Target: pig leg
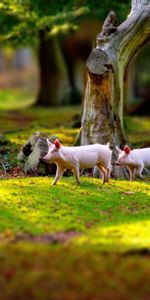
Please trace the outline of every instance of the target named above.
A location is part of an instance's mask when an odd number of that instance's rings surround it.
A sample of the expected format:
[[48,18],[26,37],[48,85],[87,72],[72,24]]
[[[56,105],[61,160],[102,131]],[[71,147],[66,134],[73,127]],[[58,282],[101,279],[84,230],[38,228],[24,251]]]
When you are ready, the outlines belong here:
[[106,178],[105,182],[109,182],[110,175],[111,171],[111,169],[106,167],[105,169],[104,167],[104,169],[106,173]]
[[136,171],[137,175],[142,179],[144,179],[144,175],[143,177],[142,173],[144,166],[144,165],[143,164],[139,166],[138,167]]
[[108,181],[108,180],[105,169],[99,164],[97,164],[97,166],[99,169],[102,175],[102,182],[103,184]]
[[82,183],[80,181],[80,176],[79,167],[75,167],[73,168],[72,168],[77,182],[77,184],[78,184]]
[[101,167],[103,170],[105,174],[105,181],[103,182],[109,182],[108,178],[109,179],[110,178],[110,174],[112,170],[111,165],[107,166],[101,166]]
[[107,168],[106,166],[107,178],[110,178],[110,176],[112,169],[111,165],[110,164]]
[[63,174],[65,170],[65,168],[63,168],[57,165],[57,169],[55,178],[52,184],[55,185],[56,185],[56,184],[59,179]]
[[128,166],[127,167],[127,168],[129,172],[129,177],[130,181],[134,180],[135,175],[135,171],[134,170],[136,169]]
[[135,180],[135,176],[136,170],[134,167],[133,172],[133,180]]

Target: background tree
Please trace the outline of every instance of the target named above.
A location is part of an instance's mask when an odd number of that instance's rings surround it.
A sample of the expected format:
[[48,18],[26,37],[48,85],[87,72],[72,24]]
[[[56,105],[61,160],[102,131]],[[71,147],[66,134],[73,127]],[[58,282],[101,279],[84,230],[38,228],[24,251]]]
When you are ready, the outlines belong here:
[[34,45],[38,48],[37,53],[39,68],[39,89],[36,103],[39,105],[58,105],[64,101],[67,101],[70,93],[70,90],[65,63],[60,48],[58,39],[59,35],[68,33],[69,31],[77,29],[75,24],[81,16],[87,12],[87,8],[83,6],[74,4],[74,1],[70,0],[66,1],[61,0],[57,1],[46,0],[42,1],[40,0],[36,1],[30,0],[17,1],[13,0],[4,0],[0,5],[1,13],[0,11],[1,29],[2,27],[1,36],[2,43],[6,42],[13,46],[28,45]]
[[105,21],[101,32],[97,37],[97,44],[95,49],[93,49],[87,61],[87,83],[84,102],[84,108],[82,118],[82,125],[81,144],[89,144],[97,142],[103,143],[110,142],[114,149],[116,145],[124,145],[126,142],[126,138],[124,133],[123,120],[124,87],[124,80],[129,62],[131,61],[134,55],[138,50],[150,37],[150,5],[149,0],[132,0],[132,4],[131,11],[127,19],[116,28],[116,20],[115,13],[111,12],[107,17]]
[[[101,7],[98,0],[94,1],[88,0],[66,0],[68,1],[62,0],[57,1],[49,0],[5,0],[0,3],[0,16],[1,34],[0,34],[2,42],[8,42],[12,45],[16,46],[32,44],[37,45],[38,50],[39,72],[39,89],[36,103],[39,105],[54,105],[69,101],[68,97],[71,95],[71,89],[74,89],[74,85],[69,83],[69,78],[68,80],[69,73],[66,68],[66,61],[64,61],[63,53],[60,48],[59,38],[72,32],[78,28],[77,26],[84,16],[95,19],[98,18],[102,20],[110,7],[110,1],[106,0]],[[120,11],[124,13],[120,14],[121,18],[125,16],[128,5],[127,6],[128,1],[123,0],[118,4],[116,0],[111,0],[111,9],[116,8],[117,11]]]

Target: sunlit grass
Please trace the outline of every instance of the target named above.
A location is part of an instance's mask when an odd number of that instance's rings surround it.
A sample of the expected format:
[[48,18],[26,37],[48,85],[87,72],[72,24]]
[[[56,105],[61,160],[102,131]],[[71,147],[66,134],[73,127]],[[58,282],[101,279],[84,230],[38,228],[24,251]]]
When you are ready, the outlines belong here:
[[67,145],[72,145],[74,142],[79,131],[79,129],[69,128],[57,128],[49,129],[41,128],[40,126],[37,128],[38,127],[34,128],[25,130],[20,133],[21,132],[10,133],[6,134],[6,137],[13,143],[18,146],[20,146],[27,142],[27,141],[32,134],[37,131],[39,131],[46,134],[50,137],[53,136],[57,136],[62,142],[63,143]]
[[149,248],[150,246],[150,238],[149,234],[150,228],[150,220],[147,221],[143,220],[138,221],[134,220],[133,222],[129,220],[126,223],[114,225],[110,225],[105,227],[101,226],[102,225],[96,227],[92,230],[86,235],[80,237],[74,242],[81,246],[90,248],[95,247],[93,246],[98,247],[101,251],[110,252],[110,251],[117,252],[115,251],[120,252],[125,251],[130,249],[134,249]]
[[28,232],[34,234],[40,234],[72,230],[82,234],[74,239],[74,243],[97,247],[102,250],[109,251],[113,250],[118,251],[124,251],[131,248],[149,247],[150,243],[149,235],[150,225],[150,181],[144,183],[138,182],[117,181],[111,180],[110,184],[102,185],[101,180],[97,179],[81,178],[82,185],[77,186],[74,177],[68,178],[62,178],[58,185],[51,186],[53,178],[44,177],[46,178],[38,177],[40,178],[28,178],[5,180],[0,181],[1,206],[0,213],[1,219],[0,228],[1,234],[5,233],[8,229],[14,234],[19,231]]

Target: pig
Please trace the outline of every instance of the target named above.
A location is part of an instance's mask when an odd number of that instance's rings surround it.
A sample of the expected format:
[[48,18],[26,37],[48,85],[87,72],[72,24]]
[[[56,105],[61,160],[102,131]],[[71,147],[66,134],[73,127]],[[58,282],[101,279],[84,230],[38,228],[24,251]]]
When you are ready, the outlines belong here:
[[63,174],[66,169],[71,169],[74,173],[77,183],[80,184],[80,169],[87,169],[96,166],[98,167],[102,175],[102,181],[103,183],[107,182],[111,171],[111,164],[112,152],[109,147],[109,143],[105,145],[99,144],[88,145],[82,146],[76,146],[68,147],[64,146],[56,139],[52,144],[48,139],[47,141],[49,149],[47,154],[43,158],[44,162],[50,163],[54,162],[57,166],[56,175],[52,185],[55,185]]
[[116,149],[118,153],[118,160],[116,161],[116,165],[122,166],[126,166],[129,172],[130,180],[130,181],[135,179],[135,175],[137,175],[141,178],[143,179],[144,178],[142,174],[144,167],[150,167],[150,148],[146,148],[138,149],[131,150],[129,146],[127,144],[123,149],[123,151],[116,146]]

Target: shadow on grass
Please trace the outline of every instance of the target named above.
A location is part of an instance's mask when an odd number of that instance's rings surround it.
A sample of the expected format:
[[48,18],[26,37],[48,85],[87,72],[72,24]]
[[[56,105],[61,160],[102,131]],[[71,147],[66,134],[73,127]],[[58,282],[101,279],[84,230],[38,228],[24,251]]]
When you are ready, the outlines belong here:
[[14,244],[4,245],[0,247],[1,252],[0,261],[1,265],[0,272],[0,280],[1,296],[3,300],[21,299],[40,300],[71,300],[91,300],[95,299],[112,300],[120,300],[124,299],[133,300],[149,299],[150,289],[149,280],[150,272],[149,257],[143,257],[136,255],[130,255],[126,256],[116,253],[101,253],[97,247],[97,250],[82,247],[81,245],[74,246],[66,245],[60,247],[56,246],[48,246],[37,244],[20,243]]

